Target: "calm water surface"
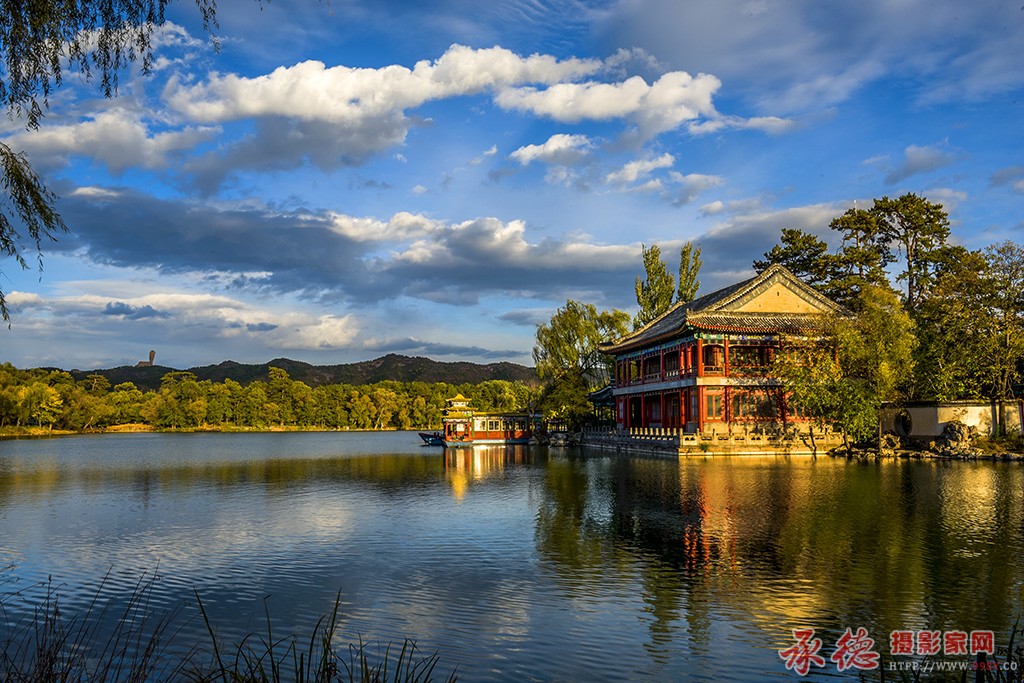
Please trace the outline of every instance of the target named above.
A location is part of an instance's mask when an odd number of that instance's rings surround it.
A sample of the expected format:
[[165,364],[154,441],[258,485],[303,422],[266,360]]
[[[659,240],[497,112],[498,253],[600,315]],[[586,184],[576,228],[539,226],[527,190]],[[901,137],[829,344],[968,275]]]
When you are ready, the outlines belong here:
[[[167,610],[186,601],[183,614],[194,616],[193,590],[199,592],[220,635],[229,640],[263,630],[265,602],[277,632],[307,633],[340,595],[339,641],[399,642],[408,636],[467,681],[721,681],[794,680],[777,653],[793,643],[792,628],[815,628],[826,662],[845,628],[866,627],[886,657],[891,630],[993,630],[1001,647],[1024,604],[1024,468],[1019,464],[901,461],[864,464],[826,458],[778,457],[656,459],[582,450],[506,448],[445,451],[420,446],[414,433],[298,433],[290,434],[132,434],[0,442],[0,568],[0,592],[13,585],[29,598],[3,601],[8,623],[22,619],[49,576],[59,586],[66,613],[81,610],[96,596],[122,601],[144,575],[156,573],[155,608]],[[171,649],[203,641],[203,625],[196,618],[184,624]],[[829,662],[808,678],[820,680],[857,679]]]

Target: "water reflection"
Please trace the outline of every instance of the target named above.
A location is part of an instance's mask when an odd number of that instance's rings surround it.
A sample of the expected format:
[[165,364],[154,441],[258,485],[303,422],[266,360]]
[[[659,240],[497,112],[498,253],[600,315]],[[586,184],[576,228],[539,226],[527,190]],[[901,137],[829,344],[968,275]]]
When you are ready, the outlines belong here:
[[811,626],[830,645],[846,627],[865,626],[883,647],[892,629],[994,630],[1003,645],[1024,600],[1024,468],[1012,463],[855,462],[827,459],[771,457],[656,459],[584,451],[494,447],[446,451],[411,447],[415,435],[379,435],[378,440],[300,435],[285,439],[242,435],[238,440],[158,438],[132,442],[132,452],[100,452],[105,442],[74,439],[36,446],[0,444],[0,566],[11,561],[26,584],[52,574],[67,585],[72,605],[84,602],[102,574],[115,567],[106,592],[116,596],[144,570],[160,567],[160,601],[170,604],[198,588],[228,635],[259,627],[266,595],[281,630],[299,629],[330,608],[341,589],[343,638],[390,640],[411,637],[455,660],[467,680],[750,680],[764,673],[785,675],[776,650],[791,644],[790,629]]
[[[651,639],[644,645],[653,656],[664,655],[676,638],[685,637],[693,655],[709,652],[712,644],[724,645],[716,628],[723,615],[750,629],[733,644],[740,648],[751,636],[766,649],[786,644],[791,629],[809,625],[833,640],[848,626],[866,626],[884,640],[893,629],[991,629],[1006,635],[1023,604],[1022,537],[1024,484],[1020,467],[986,464],[896,462],[865,464],[806,458],[683,459],[673,472],[661,460],[623,459],[607,461],[607,471],[596,473],[594,460],[552,462],[547,471],[545,503],[538,515],[538,548],[545,559],[569,578],[567,590],[586,594],[592,587],[624,581],[631,570],[639,572]],[[593,513],[608,508],[611,515]]]
[[475,482],[480,482],[490,477],[501,476],[508,467],[536,464],[538,456],[542,455],[543,451],[522,445],[485,445],[461,448],[445,449],[443,453],[446,476],[456,500],[463,500],[470,485]]

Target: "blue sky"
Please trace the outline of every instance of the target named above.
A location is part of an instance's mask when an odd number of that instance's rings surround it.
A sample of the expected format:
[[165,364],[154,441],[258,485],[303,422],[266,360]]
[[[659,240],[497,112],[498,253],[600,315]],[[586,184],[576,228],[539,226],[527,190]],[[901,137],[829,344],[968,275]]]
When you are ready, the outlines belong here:
[[220,1],[216,50],[189,2],[173,4],[159,33],[152,73],[124,72],[116,99],[107,100],[74,75],[66,79],[38,131],[5,119],[0,138],[28,156],[56,192],[70,232],[44,247],[42,273],[0,263],[13,318],[0,343],[0,362],[85,369],[134,364],[155,348],[159,364],[181,368],[224,361],[261,362],[283,356],[323,365],[364,360],[392,352],[444,360],[531,362],[535,328],[569,298],[634,311],[633,278],[642,271],[641,244],[658,243],[674,271],[681,243],[692,241],[703,247],[703,293],[751,275],[751,263],[777,242],[781,229],[794,226],[830,239],[828,222],[854,204],[913,191],[945,206],[957,242],[974,249],[1022,237],[1024,186],[1024,6],[1017,2],[933,0],[740,1],[614,0],[388,2],[268,3]]

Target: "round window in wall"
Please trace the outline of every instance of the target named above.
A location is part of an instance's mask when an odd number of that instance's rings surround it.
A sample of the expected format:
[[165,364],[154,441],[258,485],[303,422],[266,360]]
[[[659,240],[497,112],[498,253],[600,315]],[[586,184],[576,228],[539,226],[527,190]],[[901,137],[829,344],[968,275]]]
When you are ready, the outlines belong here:
[[909,437],[913,430],[913,424],[912,419],[908,411],[903,408],[896,416],[894,422],[895,431],[900,436],[905,437]]

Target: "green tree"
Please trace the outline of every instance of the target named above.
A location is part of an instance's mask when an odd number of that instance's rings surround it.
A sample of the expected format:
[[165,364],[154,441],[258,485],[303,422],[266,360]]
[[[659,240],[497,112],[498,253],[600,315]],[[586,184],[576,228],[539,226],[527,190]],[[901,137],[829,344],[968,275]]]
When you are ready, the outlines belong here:
[[611,360],[597,348],[602,342],[623,336],[628,332],[629,315],[620,310],[598,311],[594,305],[567,300],[565,307],[558,309],[547,324],[538,325],[533,355],[539,377],[543,380],[555,380],[570,374],[580,377],[588,389],[596,388],[606,383],[611,376]]
[[244,387],[235,408],[235,415],[236,423],[243,426],[256,427],[266,426],[267,423],[264,418],[264,406],[268,403],[265,383],[256,381]]
[[701,257],[701,248],[693,246],[688,240],[680,249],[680,262],[678,274],[676,299],[677,303],[687,303],[693,300],[700,288],[699,272],[703,264]]
[[112,424],[129,424],[141,422],[143,418],[141,411],[144,400],[144,394],[131,382],[126,382],[114,386],[112,390],[107,396],[107,400],[113,411],[111,418]]
[[949,400],[967,398],[980,398],[985,395],[985,368],[991,325],[987,302],[991,299],[991,279],[987,276],[988,264],[982,252],[968,250],[960,246],[947,247],[939,262],[931,295],[920,304],[914,315],[919,343],[917,347],[914,398],[921,400]]
[[372,397],[376,410],[374,425],[374,429],[381,429],[392,426],[392,418],[399,408],[398,395],[393,391],[385,387],[377,386],[372,391]]
[[[118,74],[131,63],[138,62],[145,73],[152,65],[153,32],[164,20],[164,10],[167,0],[77,0],[73,2],[0,2],[0,99],[11,117],[23,117],[27,129],[37,129],[52,92],[62,85],[65,69],[97,81],[101,93],[108,98],[117,94]],[[23,154],[0,142],[0,163],[2,170],[3,198],[0,202],[0,253],[10,257],[22,268],[27,268],[26,246],[33,245],[41,268],[41,245],[43,240],[53,239],[68,229],[55,207],[56,196],[45,186]],[[215,0],[196,0],[206,30],[216,26]],[[9,314],[4,295],[0,289],[0,315],[7,321]]]
[[90,374],[79,384],[90,394],[96,396],[101,396],[106,395],[110,388],[110,383],[108,379],[102,375],[96,374]]
[[1010,241],[979,251],[970,251],[960,246],[947,246],[934,250],[930,257],[934,265],[930,295],[923,299],[914,314],[920,340],[917,357],[916,397],[925,400],[946,400],[970,398],[1009,398],[1019,374],[1020,363],[1024,350],[1024,249]]
[[834,267],[827,243],[814,235],[798,229],[783,228],[781,232],[781,242],[763,254],[765,260],[755,260],[752,265],[757,273],[761,273],[772,265],[778,264],[784,266],[803,281],[816,289],[823,290],[830,283],[834,276]]
[[550,383],[545,386],[538,400],[538,405],[546,416],[563,419],[573,422],[581,422],[592,412],[592,406],[587,399],[588,387],[582,376],[576,373],[571,373],[562,377],[559,381]]
[[234,414],[232,396],[233,392],[229,382],[238,383],[229,379],[222,383],[211,383],[205,389],[207,410],[205,420],[208,424],[223,425],[233,421]]
[[53,424],[60,418],[63,410],[63,403],[61,395],[57,389],[41,381],[36,381],[23,387],[20,393],[21,415],[36,422],[40,426],[48,426],[52,429]]
[[174,428],[190,428],[198,426],[205,420],[207,406],[205,396],[195,374],[187,371],[176,371],[165,374],[161,379],[160,397],[161,401],[156,407],[155,419],[158,426]]
[[358,429],[370,429],[373,425],[373,417],[375,413],[375,407],[371,398],[356,389],[349,391],[348,404],[349,423],[351,427]]
[[634,329],[638,329],[656,318],[665,312],[672,306],[676,285],[674,280],[661,256],[661,251],[659,246],[655,244],[648,247],[642,245],[642,253],[646,279],[636,278],[635,287],[636,298],[639,309],[633,321]]
[[602,342],[622,336],[628,332],[629,318],[627,313],[617,310],[599,312],[594,305],[568,300],[565,306],[557,311],[548,323],[538,326],[533,356],[539,377],[547,383],[540,400],[541,408],[547,410],[553,405],[548,399],[553,395],[561,396],[556,403],[560,406],[573,405],[573,416],[580,416],[590,407],[585,398],[587,393],[607,383],[612,375],[612,359],[598,349]]
[[792,401],[810,414],[819,426],[829,425],[841,431],[848,450],[851,438],[860,441],[872,435],[877,428],[882,403],[898,401],[905,395],[912,380],[915,343],[914,323],[891,288],[865,285],[858,294],[857,316],[832,318],[827,335],[802,353],[779,354],[772,373],[780,379]]
[[826,272],[827,279],[822,288],[824,292],[839,303],[849,306],[854,305],[863,286],[867,285],[889,287],[886,267],[894,260],[891,251],[875,215],[864,209],[852,208],[833,220],[828,227],[842,236],[842,243],[835,257],[825,257],[820,269]]
[[293,383],[286,370],[275,367],[270,367],[268,373],[267,390],[267,399],[278,407],[276,420],[281,424],[295,422],[295,405],[293,391]]
[[992,328],[988,353],[985,357],[992,398],[1011,398],[1013,386],[1017,379],[1024,355],[1024,247],[1008,241],[988,248],[984,252],[988,267],[991,298],[987,313],[992,317]]
[[0,386],[0,428],[15,423],[18,418],[19,399],[18,388],[15,386]]
[[58,424],[62,429],[77,430],[87,430],[93,427],[105,426],[114,413],[114,408],[106,399],[104,395],[93,393],[87,390],[88,385],[83,383],[73,384],[69,383],[61,386],[58,390],[61,396],[63,407]]
[[291,389],[291,401],[293,408],[294,422],[301,426],[311,426],[317,424],[317,420],[319,412],[319,407],[316,403],[316,398],[311,387],[300,381],[293,381]]
[[924,299],[932,283],[940,248],[945,245],[950,233],[948,217],[941,204],[933,203],[912,193],[908,193],[892,200],[886,196],[874,200],[870,213],[876,218],[880,237],[891,244],[895,244],[905,260],[904,269],[896,278],[906,283],[905,303],[908,311],[915,311]]

